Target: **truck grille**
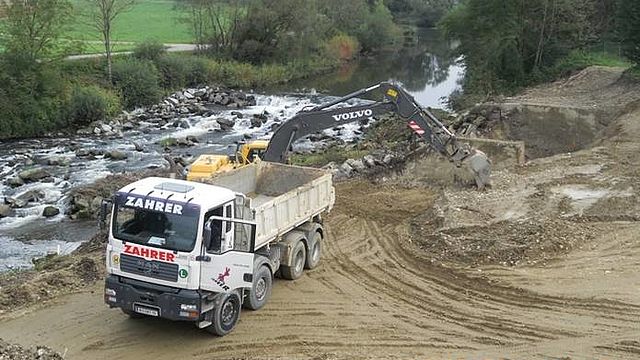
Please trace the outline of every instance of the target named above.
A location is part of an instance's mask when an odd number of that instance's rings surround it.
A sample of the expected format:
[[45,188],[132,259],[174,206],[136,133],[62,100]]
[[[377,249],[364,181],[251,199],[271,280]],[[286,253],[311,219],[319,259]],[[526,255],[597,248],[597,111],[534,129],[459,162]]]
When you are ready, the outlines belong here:
[[178,278],[178,272],[179,266],[176,264],[172,264],[156,261],[148,261],[142,258],[123,254],[120,255],[120,269],[121,271],[158,279],[168,281],[176,282]]

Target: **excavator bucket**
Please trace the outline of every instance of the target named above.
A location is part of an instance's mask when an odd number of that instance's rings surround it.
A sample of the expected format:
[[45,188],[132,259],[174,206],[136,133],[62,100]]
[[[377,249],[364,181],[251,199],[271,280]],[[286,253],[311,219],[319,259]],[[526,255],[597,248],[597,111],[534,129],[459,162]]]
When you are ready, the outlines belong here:
[[482,190],[486,187],[491,185],[490,175],[491,173],[491,162],[487,155],[483,152],[479,150],[475,149],[472,154],[464,159],[463,162],[472,174],[475,180],[478,190]]

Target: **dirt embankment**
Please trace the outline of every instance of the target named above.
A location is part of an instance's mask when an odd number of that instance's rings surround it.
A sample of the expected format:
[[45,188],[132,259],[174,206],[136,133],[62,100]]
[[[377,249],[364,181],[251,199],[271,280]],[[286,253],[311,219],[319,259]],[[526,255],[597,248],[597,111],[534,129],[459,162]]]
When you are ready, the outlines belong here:
[[[640,230],[640,169],[640,107],[635,106],[633,95],[624,101],[605,95],[617,115],[584,150],[534,159],[522,167],[501,169],[493,174],[493,187],[484,193],[458,185],[432,186],[437,166],[432,160],[411,159],[403,171],[375,176],[373,180],[352,180],[336,184],[337,206],[326,220],[326,235],[322,265],[295,282],[277,280],[270,303],[258,312],[243,312],[235,332],[223,338],[214,338],[189,324],[150,319],[135,321],[103,305],[100,284],[41,309],[2,320],[0,337],[24,344],[45,344],[67,354],[69,359],[104,358],[122,359],[137,358],[173,359],[178,356],[197,359],[264,358],[331,359],[407,358],[637,359],[640,353],[640,301],[638,297],[640,246],[636,238]],[[544,94],[561,94],[567,102],[590,98],[591,94],[623,91],[628,85],[619,70],[590,69],[567,85],[558,84],[523,95],[531,102],[543,101]],[[72,271],[81,261],[77,259],[65,265],[60,271]],[[89,253],[101,254],[101,244],[97,240]]]

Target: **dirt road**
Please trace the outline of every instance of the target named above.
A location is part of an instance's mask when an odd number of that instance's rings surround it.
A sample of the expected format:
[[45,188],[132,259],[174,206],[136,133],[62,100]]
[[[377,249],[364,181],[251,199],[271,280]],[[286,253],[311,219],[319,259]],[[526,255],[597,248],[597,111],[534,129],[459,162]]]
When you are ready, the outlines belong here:
[[[270,303],[260,311],[243,313],[238,328],[228,337],[215,338],[189,324],[173,323],[155,319],[131,320],[116,310],[110,310],[102,303],[101,288],[62,298],[55,304],[0,324],[0,338],[24,344],[45,344],[65,354],[68,359],[108,358],[113,359],[173,359],[177,356],[206,359],[221,358],[441,358],[446,357],[481,358],[637,358],[640,353],[640,305],[637,288],[640,277],[633,269],[640,258],[640,248],[636,245],[620,257],[616,242],[608,242],[607,246],[575,252],[551,266],[510,270],[500,267],[488,277],[477,270],[459,271],[431,263],[413,243],[409,221],[432,206],[436,195],[426,189],[373,185],[361,181],[339,185],[336,210],[327,221],[329,229],[322,266],[294,282],[277,280]],[[640,225],[620,224],[618,242],[639,231]],[[611,274],[606,269],[626,269]]]
[[613,123],[591,149],[532,160],[524,168],[499,170],[493,175],[494,187],[487,193],[453,187],[437,190],[421,187],[422,176],[432,168],[421,168],[419,161],[400,175],[378,183],[361,180],[338,183],[336,208],[326,220],[327,231],[322,265],[296,281],[277,280],[269,303],[261,311],[244,311],[234,333],[217,339],[187,323],[176,323],[155,319],[133,320],[103,304],[100,282],[90,291],[59,298],[52,305],[0,320],[0,338],[25,345],[43,344],[64,353],[67,359],[244,359],[443,359],[640,359],[640,245],[640,203],[637,192],[640,187],[640,106],[626,106],[626,113]]

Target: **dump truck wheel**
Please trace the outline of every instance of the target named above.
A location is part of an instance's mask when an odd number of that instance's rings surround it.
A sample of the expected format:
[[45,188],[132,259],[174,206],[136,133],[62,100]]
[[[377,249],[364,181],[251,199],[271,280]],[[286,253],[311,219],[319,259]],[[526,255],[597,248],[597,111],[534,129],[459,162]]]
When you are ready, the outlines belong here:
[[254,275],[252,288],[247,297],[247,301],[243,304],[246,308],[253,310],[258,310],[266,304],[271,294],[273,277],[269,268],[263,264]]
[[321,259],[322,243],[322,237],[320,232],[315,232],[314,238],[312,243],[313,243],[308,252],[307,251],[305,266],[306,269],[312,269],[316,268],[319,264]]
[[280,268],[282,277],[286,279],[293,280],[297,279],[301,277],[303,273],[306,260],[306,250],[304,245],[302,241],[298,241],[293,251],[292,262],[292,266],[283,266]]
[[235,293],[229,293],[224,295],[224,297],[220,305],[214,309],[213,319],[213,323],[205,329],[208,331],[218,336],[224,336],[233,330],[239,318],[241,307],[240,297]]

